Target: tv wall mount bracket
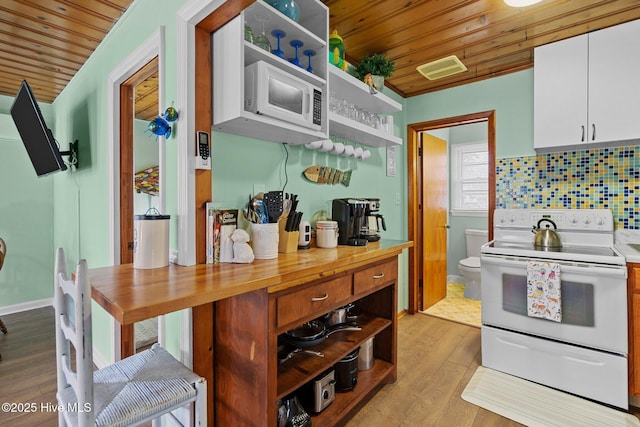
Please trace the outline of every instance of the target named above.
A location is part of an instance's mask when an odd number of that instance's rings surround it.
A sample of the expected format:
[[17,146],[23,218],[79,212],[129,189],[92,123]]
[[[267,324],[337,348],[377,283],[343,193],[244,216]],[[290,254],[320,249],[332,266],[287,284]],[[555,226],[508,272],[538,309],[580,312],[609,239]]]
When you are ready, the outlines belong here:
[[78,140],[74,140],[76,141],[69,143],[69,150],[67,151],[60,151],[61,156],[68,156],[68,165],[77,169],[79,156],[78,151]]

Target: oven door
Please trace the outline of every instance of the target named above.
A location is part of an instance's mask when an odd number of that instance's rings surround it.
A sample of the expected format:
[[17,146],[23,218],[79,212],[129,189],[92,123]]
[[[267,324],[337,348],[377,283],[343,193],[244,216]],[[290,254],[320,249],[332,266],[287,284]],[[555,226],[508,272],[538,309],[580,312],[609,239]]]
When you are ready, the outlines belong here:
[[626,283],[627,271],[623,266],[613,267],[573,262],[560,262],[561,298],[562,321],[558,322],[527,316],[527,258],[515,258],[482,254],[481,261],[482,270],[481,283],[482,307],[482,323],[488,325],[588,347],[626,355],[628,351],[627,324],[627,287]]

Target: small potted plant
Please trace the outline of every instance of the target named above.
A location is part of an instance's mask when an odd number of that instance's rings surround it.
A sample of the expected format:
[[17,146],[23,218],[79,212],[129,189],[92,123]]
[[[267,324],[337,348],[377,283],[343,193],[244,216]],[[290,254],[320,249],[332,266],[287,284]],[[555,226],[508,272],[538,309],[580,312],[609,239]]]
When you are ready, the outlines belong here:
[[363,81],[378,90],[382,90],[384,85],[384,78],[391,76],[395,68],[395,62],[390,60],[383,54],[374,53],[363,58],[354,68],[353,73],[359,80]]

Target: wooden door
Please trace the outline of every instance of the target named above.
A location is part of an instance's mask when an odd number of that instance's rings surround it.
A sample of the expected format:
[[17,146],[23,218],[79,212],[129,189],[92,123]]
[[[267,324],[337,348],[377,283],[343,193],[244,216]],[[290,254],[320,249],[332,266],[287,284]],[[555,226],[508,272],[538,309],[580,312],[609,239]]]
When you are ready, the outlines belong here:
[[444,140],[423,132],[421,136],[421,159],[422,181],[421,185],[422,225],[422,281],[423,285],[422,296],[422,309],[425,310],[446,296],[447,260],[447,199],[448,193],[447,179],[448,175],[447,158],[447,144]]

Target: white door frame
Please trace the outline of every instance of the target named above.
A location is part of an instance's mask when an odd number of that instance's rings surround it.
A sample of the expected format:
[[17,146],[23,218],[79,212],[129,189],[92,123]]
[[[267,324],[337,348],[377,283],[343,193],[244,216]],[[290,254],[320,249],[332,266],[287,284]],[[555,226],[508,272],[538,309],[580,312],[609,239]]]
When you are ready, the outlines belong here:
[[[112,70],[108,77],[107,100],[108,179],[109,209],[109,258],[110,265],[116,265],[120,263],[120,182],[120,164],[119,160],[120,150],[120,86],[153,58],[158,57],[158,92],[159,110],[164,107],[165,65],[164,55],[165,35],[164,26],[160,26],[154,34],[135,50],[129,54],[126,59]],[[159,151],[159,199],[158,203],[160,211],[164,213],[166,196],[165,175],[166,159],[165,138],[161,135],[158,139]],[[111,357],[112,361],[121,360],[120,345],[120,324],[112,317],[111,326],[111,333],[113,345]],[[158,337],[160,345],[164,345],[165,338],[164,317],[160,316],[158,320]]]

